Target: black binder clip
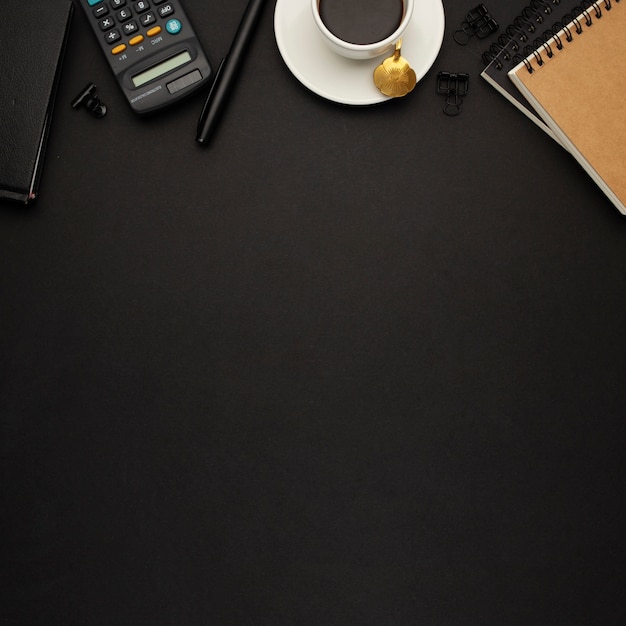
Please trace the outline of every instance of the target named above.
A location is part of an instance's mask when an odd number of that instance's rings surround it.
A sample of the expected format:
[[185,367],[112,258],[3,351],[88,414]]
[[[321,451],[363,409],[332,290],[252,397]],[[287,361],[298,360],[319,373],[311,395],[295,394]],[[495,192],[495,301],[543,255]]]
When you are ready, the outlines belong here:
[[93,115],[97,118],[101,118],[106,115],[107,109],[106,105],[101,102],[96,92],[96,85],[93,83],[88,83],[84,89],[80,92],[72,102],[72,108],[77,109],[83,106]]
[[466,45],[472,36],[477,36],[480,40],[499,29],[499,23],[490,15],[488,10],[484,4],[480,4],[473,9],[470,10],[461,24],[461,28],[455,31],[453,37],[456,42],[460,45]]
[[446,96],[446,100],[443,109],[444,114],[451,116],[460,115],[463,98],[467,93],[469,86],[469,75],[465,73],[453,73],[440,71],[437,76],[437,92]]

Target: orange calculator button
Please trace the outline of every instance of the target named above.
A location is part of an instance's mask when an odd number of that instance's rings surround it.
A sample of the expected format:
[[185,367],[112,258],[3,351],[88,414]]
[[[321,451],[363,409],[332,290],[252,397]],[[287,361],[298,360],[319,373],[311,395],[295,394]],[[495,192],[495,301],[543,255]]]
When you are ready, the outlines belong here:
[[161,27],[159,26],[157,26],[147,31],[147,35],[150,37],[154,36],[160,33],[161,31]]
[[129,40],[129,44],[132,46],[135,46],[141,43],[144,39],[145,38],[141,35],[137,35]]
[[125,44],[121,44],[111,49],[111,53],[115,55],[115,54],[119,54],[125,51],[126,50],[126,46]]

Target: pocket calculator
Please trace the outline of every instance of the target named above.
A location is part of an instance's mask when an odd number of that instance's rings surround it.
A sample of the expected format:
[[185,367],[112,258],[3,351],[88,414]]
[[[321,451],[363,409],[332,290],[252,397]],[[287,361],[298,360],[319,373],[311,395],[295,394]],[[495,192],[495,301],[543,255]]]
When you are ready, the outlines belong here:
[[83,8],[101,48],[120,86],[133,110],[140,114],[149,113],[175,103],[208,82],[212,74],[212,69],[193,28],[179,0],[78,0]]

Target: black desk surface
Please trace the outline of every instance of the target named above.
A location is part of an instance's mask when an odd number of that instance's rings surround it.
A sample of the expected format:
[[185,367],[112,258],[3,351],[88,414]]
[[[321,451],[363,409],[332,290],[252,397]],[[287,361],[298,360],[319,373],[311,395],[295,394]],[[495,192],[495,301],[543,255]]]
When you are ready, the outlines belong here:
[[[154,119],[138,119],[124,103],[80,13],[75,14],[38,204],[30,208],[0,203],[2,590],[0,624],[5,625],[501,625],[626,625],[626,547],[624,505],[626,410],[626,222],[573,159],[480,78],[480,54],[494,38],[459,47],[451,36],[473,4],[445,0],[446,36],[434,68],[406,99],[364,109],[337,105],[310,93],[287,71],[272,33],[274,2],[267,6],[226,115],[209,150],[193,143],[195,126],[205,93]],[[213,63],[226,53],[245,2],[185,2]],[[439,70],[470,73],[470,89],[459,117],[445,117],[435,83]],[[69,107],[73,96],[92,79],[110,111],[101,121]],[[503,26],[518,13],[520,2],[503,1],[489,7]]]

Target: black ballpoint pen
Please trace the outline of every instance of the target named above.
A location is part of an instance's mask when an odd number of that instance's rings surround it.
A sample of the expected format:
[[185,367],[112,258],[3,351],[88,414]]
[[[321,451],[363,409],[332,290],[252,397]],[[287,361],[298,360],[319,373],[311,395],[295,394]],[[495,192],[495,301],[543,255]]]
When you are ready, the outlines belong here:
[[227,55],[221,61],[198,123],[196,141],[202,144],[207,144],[211,134],[223,109],[249,42],[253,33],[265,0],[249,0]]

